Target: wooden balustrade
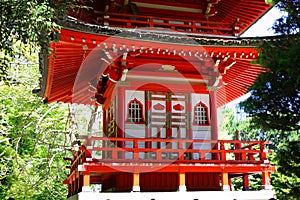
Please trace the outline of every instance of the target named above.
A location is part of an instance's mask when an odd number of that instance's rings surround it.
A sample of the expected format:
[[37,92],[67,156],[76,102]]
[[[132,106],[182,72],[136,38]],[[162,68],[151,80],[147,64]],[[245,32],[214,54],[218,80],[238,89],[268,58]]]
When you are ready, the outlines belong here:
[[[109,174],[121,171],[132,173],[132,191],[140,191],[140,173],[149,170],[152,172],[162,173],[166,171],[174,173],[178,173],[178,182],[179,190],[186,191],[186,173],[195,173],[220,174],[223,190],[229,189],[230,177],[234,177],[238,175],[243,176],[244,183],[244,188],[248,189],[247,175],[250,173],[262,173],[262,177],[264,187],[270,187],[270,172],[276,169],[266,162],[266,156],[269,151],[264,148],[267,142],[261,141],[218,140],[193,140],[182,138],[118,138],[96,137],[84,137],[86,146],[81,146],[78,151],[73,151],[74,159],[65,159],[71,161],[70,169],[70,173],[64,184],[68,184],[68,197],[85,190],[89,191],[89,185],[101,181],[102,174]],[[193,149],[189,148],[188,144],[194,144]],[[212,150],[212,146],[218,147]],[[202,149],[199,144],[203,144]],[[98,157],[94,156],[97,152]],[[121,148],[120,145],[126,145]]]
[[203,34],[207,34],[228,35],[233,36],[238,28],[237,24],[235,22],[231,24],[229,23],[214,22],[206,21],[200,21],[190,20],[176,19],[157,17],[127,14],[115,13],[107,13],[97,18],[98,23],[106,26],[126,28],[157,28],[159,31],[159,28],[163,28],[164,32],[166,30],[194,33]]
[[[237,163],[254,164],[265,163],[267,151],[263,146],[267,143],[263,141],[250,141],[228,140],[196,140],[182,139],[144,138],[117,138],[95,137],[91,137],[87,139],[90,143],[94,141],[102,142],[102,146],[89,146],[80,148],[83,150],[73,162],[71,169],[76,168],[81,162],[87,162],[85,157],[90,157],[90,162],[94,162],[94,161],[106,163],[112,162],[127,163],[133,162],[138,163],[211,163]],[[203,145],[204,148],[196,149],[192,149],[188,147],[188,144],[194,144]],[[218,149],[207,149],[213,144],[217,144]],[[123,142],[124,147],[117,147],[118,142]],[[217,154],[219,159],[213,159],[213,154]],[[91,156],[96,153],[101,156],[95,157]],[[88,152],[88,155],[83,154],[83,152]],[[241,148],[236,149],[237,145]],[[160,146],[162,148],[156,148]]]

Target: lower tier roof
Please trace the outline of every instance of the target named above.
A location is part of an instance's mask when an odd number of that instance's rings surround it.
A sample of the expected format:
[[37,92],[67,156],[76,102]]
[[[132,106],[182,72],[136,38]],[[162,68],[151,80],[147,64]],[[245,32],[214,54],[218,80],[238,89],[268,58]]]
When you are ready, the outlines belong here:
[[[220,38],[193,38],[182,35],[173,35],[130,31],[117,33],[112,35],[110,30],[100,30],[95,27],[87,27],[83,30],[82,26],[77,30],[71,27],[60,30],[60,42],[50,42],[51,53],[45,51],[42,57],[43,61],[41,67],[43,72],[42,95],[48,102],[64,102],[84,104],[97,104],[96,94],[104,95],[108,100],[116,83],[123,81],[127,82],[131,80],[141,82],[152,76],[156,78],[146,84],[157,84],[160,80],[172,79],[171,87],[185,88],[185,84],[189,84],[194,91],[189,92],[201,93],[210,90],[217,90],[218,107],[234,100],[247,92],[247,88],[252,85],[257,75],[264,70],[258,65],[253,63],[258,57],[258,50],[254,47],[258,44],[256,39]],[[102,83],[103,78],[109,76],[110,82]]]

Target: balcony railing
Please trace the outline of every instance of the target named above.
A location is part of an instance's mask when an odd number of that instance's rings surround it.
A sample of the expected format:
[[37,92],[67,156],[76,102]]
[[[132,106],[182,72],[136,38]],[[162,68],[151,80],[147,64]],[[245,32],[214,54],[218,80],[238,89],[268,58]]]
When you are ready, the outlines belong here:
[[[268,163],[266,156],[269,150],[265,149],[265,145],[268,142],[260,141],[250,141],[228,140],[199,140],[177,139],[147,138],[117,138],[95,137],[85,138],[86,145],[79,148],[79,150],[72,161],[70,168],[73,170],[83,163],[89,163],[93,162],[98,163],[165,163],[192,164],[206,164],[210,163],[219,164],[257,164]],[[203,145],[206,149],[199,149],[191,148],[194,145]],[[94,143],[98,145],[91,145]]]
[[235,22],[231,24],[229,23],[216,22],[204,21],[186,20],[182,19],[176,19],[157,17],[127,14],[113,13],[107,13],[97,18],[98,23],[105,26],[127,28],[148,28],[165,31],[174,31],[191,33],[198,34],[205,34],[224,35],[231,36],[235,35],[239,30],[239,25]]

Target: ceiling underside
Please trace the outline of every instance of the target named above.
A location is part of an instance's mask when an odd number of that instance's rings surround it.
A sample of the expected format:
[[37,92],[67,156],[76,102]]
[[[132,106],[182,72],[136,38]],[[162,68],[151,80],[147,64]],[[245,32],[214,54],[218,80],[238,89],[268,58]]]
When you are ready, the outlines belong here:
[[[209,87],[218,90],[217,94],[218,98],[218,106],[221,106],[236,99],[247,92],[247,87],[251,85],[259,73],[263,71],[261,67],[251,63],[253,60],[257,59],[258,55],[257,51],[254,47],[248,46],[237,46],[201,45],[198,43],[188,45],[184,44],[169,44],[164,42],[127,39],[115,36],[110,37],[102,35],[92,34],[63,29],[61,32],[61,42],[51,42],[52,53],[48,56],[44,56],[44,82],[42,86],[44,98],[49,102],[66,102],[82,104],[95,104],[95,93],[97,93],[97,84],[103,75],[110,74],[111,82],[115,84],[124,78],[124,69],[128,70],[127,75],[127,80],[131,79],[138,82],[144,79],[143,85],[159,83],[159,79],[174,81],[165,85],[176,88],[178,85],[184,89],[184,84],[188,83],[198,93]],[[144,81],[151,76],[157,78],[152,80],[148,84]],[[112,91],[106,92],[106,95],[111,95]],[[189,82],[179,83],[186,79]],[[113,87],[106,90],[113,90]]]

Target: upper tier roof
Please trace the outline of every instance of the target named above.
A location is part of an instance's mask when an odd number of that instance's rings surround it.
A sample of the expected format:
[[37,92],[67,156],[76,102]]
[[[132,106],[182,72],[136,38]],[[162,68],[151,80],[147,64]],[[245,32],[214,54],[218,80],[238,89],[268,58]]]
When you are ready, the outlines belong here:
[[89,9],[83,8],[68,11],[69,15],[86,22],[91,23],[95,23],[108,26],[133,28],[138,27],[157,27],[180,31],[205,34],[228,35],[240,35],[246,30],[273,6],[266,3],[265,0],[113,0],[106,0],[108,1],[96,0],[91,1],[85,0],[83,5],[91,7]]

